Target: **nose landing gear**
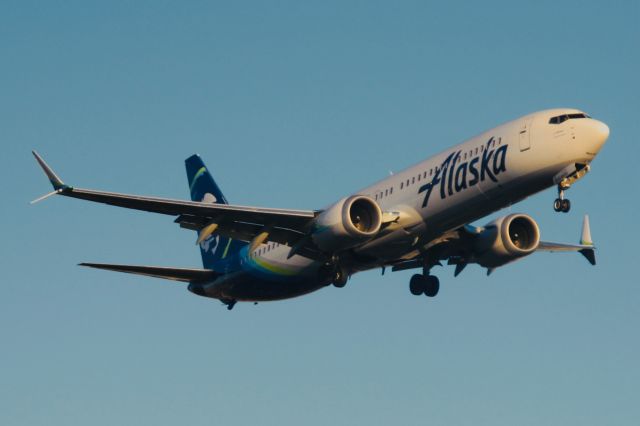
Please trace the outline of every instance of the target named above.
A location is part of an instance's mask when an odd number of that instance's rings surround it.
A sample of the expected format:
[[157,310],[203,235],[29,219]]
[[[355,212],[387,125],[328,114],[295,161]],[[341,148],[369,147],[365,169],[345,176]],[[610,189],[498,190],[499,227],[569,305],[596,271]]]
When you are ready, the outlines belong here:
[[563,185],[561,182],[558,186],[558,198],[555,199],[553,207],[556,212],[561,212],[566,213],[570,212],[571,204],[570,200],[564,197],[564,192],[571,186],[567,185]]
[[575,163],[575,169],[571,173],[559,180],[557,188],[558,188],[558,198],[554,202],[554,210],[557,212],[561,212],[566,213],[570,211],[571,205],[570,201],[564,198],[564,192],[570,188],[572,184],[583,177],[587,173],[590,171],[590,164],[581,164]]

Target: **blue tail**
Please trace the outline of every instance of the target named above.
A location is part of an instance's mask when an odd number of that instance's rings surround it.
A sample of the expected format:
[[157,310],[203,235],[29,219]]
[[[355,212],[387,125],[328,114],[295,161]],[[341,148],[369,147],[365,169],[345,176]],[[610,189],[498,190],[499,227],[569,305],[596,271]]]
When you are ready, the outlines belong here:
[[[193,155],[185,160],[185,164],[190,191],[192,201],[199,201],[220,204],[228,204],[227,200],[199,156]],[[219,262],[228,258],[239,251],[246,243],[217,235],[214,233],[200,244],[203,266],[208,269],[215,269],[214,265]]]

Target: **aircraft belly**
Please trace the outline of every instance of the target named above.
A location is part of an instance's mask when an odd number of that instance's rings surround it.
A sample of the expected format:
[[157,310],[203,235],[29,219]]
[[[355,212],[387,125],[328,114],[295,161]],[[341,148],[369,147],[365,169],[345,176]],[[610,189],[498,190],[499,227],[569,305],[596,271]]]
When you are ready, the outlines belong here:
[[268,301],[285,299],[304,295],[324,287],[327,283],[321,281],[318,271],[321,264],[310,259],[296,255],[289,259],[284,256],[275,256],[271,258],[249,256],[245,256],[240,263],[240,270],[224,275],[206,288],[206,295],[210,297],[240,301]]
[[317,277],[305,276],[301,276],[296,279],[282,280],[266,279],[247,272],[239,272],[228,278],[214,283],[215,290],[211,293],[213,297],[221,299],[229,299],[239,301],[269,301],[280,300],[299,296],[313,292],[325,286]]

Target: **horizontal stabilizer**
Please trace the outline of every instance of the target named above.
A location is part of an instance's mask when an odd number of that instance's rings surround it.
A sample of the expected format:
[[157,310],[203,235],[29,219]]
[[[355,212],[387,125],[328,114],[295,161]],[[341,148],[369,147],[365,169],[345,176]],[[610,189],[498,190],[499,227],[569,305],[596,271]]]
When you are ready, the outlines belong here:
[[172,268],[168,267],[128,265],[89,263],[80,263],[79,266],[83,266],[100,269],[135,274],[148,276],[183,282],[201,282],[212,281],[221,274],[209,269]]

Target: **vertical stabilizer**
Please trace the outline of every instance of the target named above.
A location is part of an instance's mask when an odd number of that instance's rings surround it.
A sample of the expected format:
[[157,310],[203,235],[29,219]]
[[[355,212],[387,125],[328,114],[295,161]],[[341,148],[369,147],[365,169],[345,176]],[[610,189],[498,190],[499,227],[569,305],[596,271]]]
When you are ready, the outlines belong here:
[[[193,155],[185,160],[186,169],[191,198],[192,201],[219,204],[228,204],[227,200],[200,157],[197,155]],[[233,254],[237,253],[246,243],[241,241],[234,240],[218,235],[214,232],[199,243],[204,268],[215,269],[214,265],[219,262],[229,258]]]

